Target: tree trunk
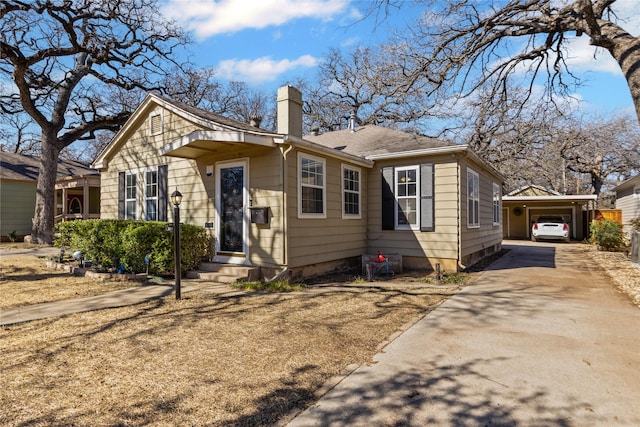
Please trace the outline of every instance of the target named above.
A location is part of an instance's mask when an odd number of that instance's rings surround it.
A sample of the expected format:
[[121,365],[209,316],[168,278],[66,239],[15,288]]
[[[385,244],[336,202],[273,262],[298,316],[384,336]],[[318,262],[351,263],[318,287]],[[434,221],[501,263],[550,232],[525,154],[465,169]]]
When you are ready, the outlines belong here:
[[602,26],[602,33],[604,37],[602,40],[596,39],[591,41],[593,45],[605,47],[617,61],[627,81],[634,104],[638,120],[640,120],[640,37],[634,37],[620,27],[610,24]]
[[44,131],[42,137],[40,168],[37,183],[36,199],[35,210],[32,225],[31,243],[51,245],[53,242],[53,234],[55,210],[55,186],[60,149],[57,148],[55,135],[48,135]]

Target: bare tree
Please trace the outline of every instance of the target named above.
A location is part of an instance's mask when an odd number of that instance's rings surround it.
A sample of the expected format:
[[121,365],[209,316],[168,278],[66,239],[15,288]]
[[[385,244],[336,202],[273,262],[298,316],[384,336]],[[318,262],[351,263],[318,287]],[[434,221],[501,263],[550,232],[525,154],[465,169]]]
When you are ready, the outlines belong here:
[[215,70],[211,67],[201,69],[189,69],[174,73],[169,77],[166,83],[167,90],[166,94],[172,99],[241,121],[249,122],[253,119],[258,118],[262,120],[262,127],[266,129],[273,129],[275,125],[275,104],[272,96],[268,96],[257,90],[249,87],[246,83],[234,81],[225,84],[215,80]]
[[635,120],[628,116],[619,116],[610,119],[602,118],[591,118],[584,120],[577,126],[560,126],[557,131],[559,154],[564,161],[567,169],[576,173],[586,175],[587,179],[593,189],[594,194],[600,195],[603,186],[613,177],[634,175],[640,172],[640,131]]
[[0,112],[0,151],[10,152],[28,155],[38,155],[40,147],[40,140],[33,128],[33,123],[28,116],[16,114],[11,115]]
[[319,82],[315,85],[308,85],[305,100],[305,110],[308,127],[326,131],[334,130],[344,124],[353,113],[356,124],[360,125],[373,124],[389,127],[404,127],[417,126],[422,119],[432,116],[434,111],[426,95],[431,88],[429,82],[416,81],[411,85],[406,85],[406,73],[412,66],[395,55],[391,46],[381,46],[374,48],[358,47],[345,56],[338,49],[332,49],[320,66]]
[[130,116],[132,107],[137,104],[129,101],[139,98],[141,94],[133,95],[128,91],[159,89],[164,66],[171,60],[174,49],[186,41],[178,28],[163,19],[155,0],[28,0],[5,0],[0,5],[0,78],[10,89],[0,93],[2,113],[7,114],[27,113],[41,129],[41,160],[32,233],[33,243],[49,244],[53,241],[54,193],[57,164],[61,150],[78,140],[93,138],[96,131],[103,129],[115,130]]
[[607,181],[622,175],[628,176],[639,172],[640,164],[640,127],[633,116],[598,117],[577,117],[568,105],[563,109],[549,108],[549,104],[541,102],[523,108],[521,100],[527,96],[525,89],[510,88],[510,101],[497,102],[492,100],[491,92],[484,92],[485,96],[467,102],[460,126],[466,132],[455,135],[459,140],[470,144],[473,149],[500,170],[507,178],[507,191],[529,184],[538,184],[562,193],[575,194],[600,194]]
[[[539,78],[545,80],[548,95],[569,93],[569,89],[579,81],[567,66],[567,42],[573,36],[587,35],[592,45],[602,48],[616,60],[628,83],[638,117],[640,118],[640,38],[623,29],[624,17],[617,17],[612,9],[617,0],[514,0],[507,2],[478,2],[474,0],[424,0],[426,14],[415,28],[410,42],[403,44],[400,49],[406,56],[405,62],[416,64],[413,71],[407,78],[408,84],[419,84],[426,79],[440,88],[455,87],[463,96],[487,84],[491,84],[495,92],[506,91],[510,79],[519,78],[522,71],[528,72],[530,89]],[[399,0],[378,0],[373,10],[379,10],[381,6],[402,5]]]

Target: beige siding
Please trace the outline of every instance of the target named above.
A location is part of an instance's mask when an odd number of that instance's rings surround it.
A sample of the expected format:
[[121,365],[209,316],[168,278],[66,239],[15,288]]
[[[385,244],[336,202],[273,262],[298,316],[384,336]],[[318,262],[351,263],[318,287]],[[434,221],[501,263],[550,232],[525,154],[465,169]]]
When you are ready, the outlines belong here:
[[628,195],[620,197],[616,200],[616,208],[622,210],[622,217],[623,231],[628,234],[632,231],[632,227],[630,225],[630,221],[634,219],[640,218],[640,195],[628,194]]
[[[118,172],[138,171],[138,217],[141,217],[144,186],[143,175],[144,170],[164,164],[168,165],[168,194],[177,189],[184,195],[180,209],[181,221],[201,226],[216,222],[216,180],[215,173],[211,176],[207,176],[207,167],[215,167],[218,163],[241,159],[246,160],[248,165],[249,195],[250,203],[254,206],[269,207],[270,219],[268,224],[249,224],[248,234],[249,244],[249,260],[252,264],[259,265],[275,266],[284,264],[285,260],[282,212],[282,157],[278,149],[242,144],[221,150],[215,154],[201,156],[197,160],[177,158],[159,155],[160,149],[167,144],[201,128],[167,111],[163,111],[163,134],[148,136],[148,119],[140,121],[132,130],[124,146],[122,146],[109,162],[107,170],[102,172],[102,187],[101,202],[103,218],[118,218]],[[173,208],[169,202],[167,219],[171,221],[173,217]],[[211,229],[213,239],[215,230]]]
[[345,162],[332,158],[326,158],[326,218],[298,218],[298,160],[297,151],[288,154],[287,182],[288,204],[288,232],[289,266],[296,267],[358,256],[364,253],[366,249],[366,197],[367,187],[366,176],[369,171],[365,168],[361,168],[361,207],[362,213],[360,219],[342,219],[342,166]]
[[[460,164],[460,171],[461,181],[460,190],[461,208],[460,212],[461,246],[461,264],[469,265],[486,255],[494,251],[502,244],[502,225],[493,225],[493,183],[502,184],[501,180],[480,165],[464,159]],[[468,228],[467,172],[469,168],[479,174],[480,193],[479,228]]]
[[[409,258],[402,262],[410,268],[434,268],[436,263],[447,264],[450,269],[455,268],[456,261],[458,256],[458,182],[456,162],[445,156],[435,157],[415,158],[410,160],[379,162],[369,176],[370,195],[368,210],[370,218],[368,234],[368,252],[375,253],[379,250],[389,253],[397,253]],[[429,232],[402,230],[382,230],[382,190],[381,169],[386,166],[405,166],[418,165],[425,163],[433,163],[435,179],[434,183],[435,231]]]
[[23,182],[2,180],[0,183],[0,236],[5,239],[9,233],[15,231],[17,235],[22,236],[31,234],[32,218],[34,214],[35,207],[36,187],[36,182]]
[[[118,172],[138,172],[138,189],[137,218],[141,217],[144,186],[143,172],[147,169],[156,168],[160,165],[168,164],[168,188],[170,193],[177,189],[184,195],[181,207],[181,219],[185,222],[203,225],[211,208],[196,162],[192,160],[173,158],[159,155],[160,149],[167,144],[191,132],[201,128],[184,120],[178,116],[158,107],[155,111],[162,111],[163,116],[163,133],[156,135],[149,135],[149,115],[145,116],[133,126],[124,145],[118,150],[110,161],[106,170],[101,171],[101,218],[118,218]],[[167,218],[172,218],[172,207],[169,205]]]

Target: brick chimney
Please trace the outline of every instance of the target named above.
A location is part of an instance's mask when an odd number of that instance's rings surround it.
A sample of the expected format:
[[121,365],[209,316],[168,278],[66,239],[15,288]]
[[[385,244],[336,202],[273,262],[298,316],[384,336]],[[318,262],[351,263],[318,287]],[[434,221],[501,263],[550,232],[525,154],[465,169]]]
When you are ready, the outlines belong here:
[[287,85],[279,88],[277,94],[277,133],[286,134],[302,138],[302,95],[300,91],[294,87]]

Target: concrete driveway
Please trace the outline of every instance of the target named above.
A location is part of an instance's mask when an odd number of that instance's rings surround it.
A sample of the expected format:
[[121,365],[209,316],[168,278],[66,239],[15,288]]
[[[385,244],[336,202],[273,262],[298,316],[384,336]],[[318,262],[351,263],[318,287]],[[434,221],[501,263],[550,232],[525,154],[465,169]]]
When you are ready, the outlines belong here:
[[603,272],[592,266],[581,245],[519,242],[506,242],[505,247],[511,250],[472,284],[430,313],[387,346],[370,366],[361,366],[312,406],[289,423],[289,427],[309,426],[640,426],[640,310],[613,286]]

